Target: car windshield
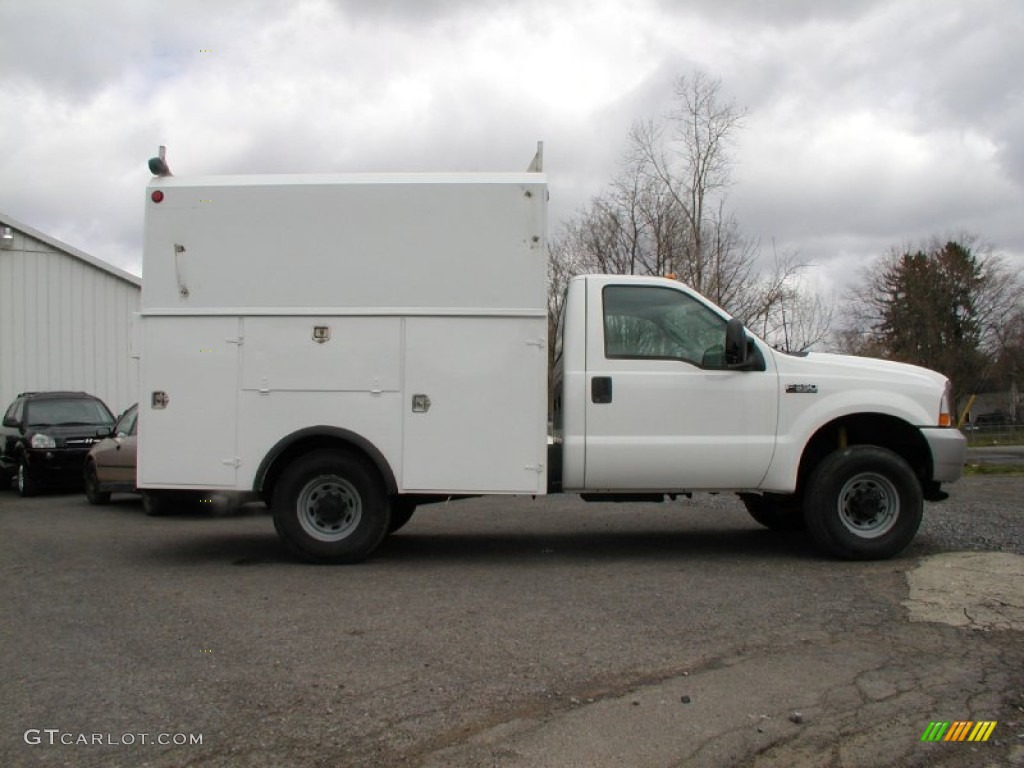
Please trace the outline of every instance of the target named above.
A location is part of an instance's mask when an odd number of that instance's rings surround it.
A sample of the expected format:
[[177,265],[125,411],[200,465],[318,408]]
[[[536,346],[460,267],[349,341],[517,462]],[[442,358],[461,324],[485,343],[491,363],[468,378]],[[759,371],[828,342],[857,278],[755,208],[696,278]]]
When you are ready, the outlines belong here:
[[29,426],[86,426],[90,425],[105,426],[113,423],[113,417],[102,403],[96,400],[84,399],[75,399],[71,400],[46,400],[30,403],[28,407],[27,419]]

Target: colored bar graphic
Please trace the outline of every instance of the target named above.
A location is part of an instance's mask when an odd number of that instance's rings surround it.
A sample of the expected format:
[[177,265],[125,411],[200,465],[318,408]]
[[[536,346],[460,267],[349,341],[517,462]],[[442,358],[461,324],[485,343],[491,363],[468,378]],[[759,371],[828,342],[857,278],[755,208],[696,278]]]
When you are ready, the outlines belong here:
[[997,723],[996,721],[979,721],[968,738],[969,741],[987,741],[991,735]]
[[921,741],[931,742],[936,741],[940,741],[945,734],[950,724],[948,721],[944,722],[934,722],[933,720],[925,730],[921,737]]
[[944,740],[945,741],[963,741],[967,734],[969,728],[973,725],[973,721],[954,721]]
[[920,740],[924,742],[961,742],[966,741],[979,742],[988,741],[998,721],[931,721],[923,733]]

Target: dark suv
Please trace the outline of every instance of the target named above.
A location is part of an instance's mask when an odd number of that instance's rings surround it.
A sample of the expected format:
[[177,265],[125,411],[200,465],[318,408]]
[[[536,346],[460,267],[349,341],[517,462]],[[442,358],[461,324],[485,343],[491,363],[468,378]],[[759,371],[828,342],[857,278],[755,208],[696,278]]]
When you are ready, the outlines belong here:
[[17,490],[21,496],[29,496],[44,485],[82,485],[84,459],[92,446],[108,433],[114,419],[109,409],[100,399],[83,392],[30,392],[20,394],[5,412],[0,430],[0,481],[7,487],[13,474],[17,480]]

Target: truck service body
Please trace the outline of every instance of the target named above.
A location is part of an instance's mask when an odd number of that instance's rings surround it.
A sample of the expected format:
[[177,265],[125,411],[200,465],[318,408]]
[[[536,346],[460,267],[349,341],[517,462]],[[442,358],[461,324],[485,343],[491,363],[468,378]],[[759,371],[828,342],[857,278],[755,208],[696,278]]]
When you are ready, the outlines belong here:
[[570,281],[553,351],[553,429],[548,434],[547,185],[544,173],[401,174],[175,177],[156,161],[147,193],[142,297],[138,483],[152,509],[176,491],[251,493],[270,504],[278,532],[295,553],[312,561],[359,561],[409,518],[417,504],[466,495],[578,492],[589,500],[652,499],[697,490],[737,491],[756,520],[775,528],[808,527],[819,544],[835,555],[853,558],[888,557],[902,550],[917,531],[924,498],[941,500],[940,484],[959,478],[965,451],[963,436],[951,426],[950,382],[936,372],[890,362],[821,354],[784,355],[752,335],[720,308],[676,280],[589,274]]

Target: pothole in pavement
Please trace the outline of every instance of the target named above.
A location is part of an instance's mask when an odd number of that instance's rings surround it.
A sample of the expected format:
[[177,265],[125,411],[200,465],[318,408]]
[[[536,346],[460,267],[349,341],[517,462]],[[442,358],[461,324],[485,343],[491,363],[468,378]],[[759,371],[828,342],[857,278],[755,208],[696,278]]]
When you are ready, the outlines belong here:
[[914,569],[907,573],[910,593],[904,604],[909,610],[911,621],[939,622],[958,627],[982,630],[1008,630],[1024,631],[1024,556],[1010,553],[982,552],[945,553],[927,557]]

